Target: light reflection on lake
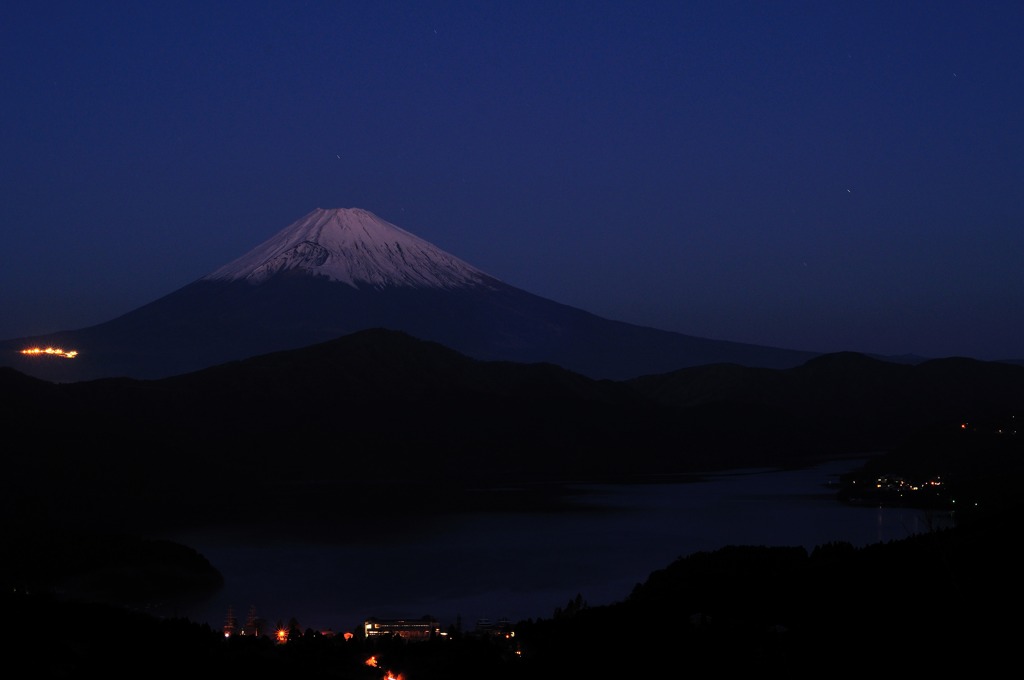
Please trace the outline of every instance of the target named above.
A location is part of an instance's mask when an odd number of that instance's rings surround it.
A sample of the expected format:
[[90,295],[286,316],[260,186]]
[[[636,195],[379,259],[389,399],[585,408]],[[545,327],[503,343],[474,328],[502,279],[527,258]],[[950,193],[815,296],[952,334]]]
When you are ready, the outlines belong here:
[[156,613],[222,626],[229,607],[242,624],[251,606],[270,626],[295,618],[302,629],[354,630],[366,618],[416,618],[429,614],[446,626],[460,619],[465,628],[480,620],[546,618],[578,594],[591,605],[607,604],[627,597],[635,584],[679,557],[728,545],[814,546],[843,541],[859,546],[899,539],[951,525],[951,515],[906,508],[853,507],[838,503],[828,485],[860,462],[847,459],[807,469],[730,471],[690,483],[580,486],[580,512],[538,513],[487,513],[420,519],[412,515],[403,529],[344,542],[345,524],[339,521],[338,535],[321,541],[265,539],[231,527],[217,527],[169,537],[197,549],[223,573],[227,585],[213,597],[199,604],[170,606]]

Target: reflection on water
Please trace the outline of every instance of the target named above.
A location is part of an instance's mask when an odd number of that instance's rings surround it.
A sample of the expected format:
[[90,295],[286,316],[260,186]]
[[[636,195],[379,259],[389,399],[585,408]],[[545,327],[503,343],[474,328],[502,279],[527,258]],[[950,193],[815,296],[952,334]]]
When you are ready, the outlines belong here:
[[352,541],[342,521],[333,535],[311,540],[265,539],[234,527],[215,527],[171,537],[200,551],[223,573],[227,584],[218,594],[202,603],[169,605],[158,614],[187,617],[220,628],[230,606],[237,615],[252,608],[271,625],[295,618],[302,629],[353,630],[367,617],[416,618],[431,614],[445,626],[460,621],[471,628],[479,618],[519,620],[549,616],[578,594],[592,606],[624,599],[636,583],[680,557],[729,545],[816,546],[843,540],[857,546],[890,541],[952,525],[950,514],[902,508],[849,507],[836,501],[829,485],[860,461],[841,461],[801,470],[735,470],[691,483],[580,487],[579,512],[541,513],[486,513],[436,518],[413,532],[382,527],[379,535]]

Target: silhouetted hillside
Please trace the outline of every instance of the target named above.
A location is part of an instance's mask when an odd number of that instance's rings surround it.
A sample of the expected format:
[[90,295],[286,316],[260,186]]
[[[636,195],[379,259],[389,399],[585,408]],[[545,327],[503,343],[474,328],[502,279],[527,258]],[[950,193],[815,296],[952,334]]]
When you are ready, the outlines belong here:
[[[693,417],[693,428],[708,430],[707,437],[714,443],[717,432],[729,430],[726,420],[737,424],[735,431],[750,434],[750,447],[796,447],[843,452],[881,452],[899,444],[906,437],[941,426],[1024,411],[1024,366],[959,358],[931,360],[916,365],[892,363],[857,353],[838,353],[819,356],[797,367],[779,370],[761,369],[725,364],[698,367],[626,381],[640,393],[659,403],[680,408]],[[750,428],[744,423],[760,423]]]
[[551,678],[607,672],[635,673],[640,677],[672,673],[781,673],[802,678],[832,672],[871,675],[879,673],[944,674],[952,667],[981,669],[1012,662],[1014,627],[1009,621],[1024,603],[1016,583],[1014,539],[1021,520],[1019,507],[986,521],[856,549],[844,543],[819,546],[809,553],[802,547],[728,546],[715,552],[689,555],[652,574],[619,604],[585,609],[517,629],[526,653],[524,677]]
[[[1024,408],[1024,367],[965,360],[932,361],[916,366],[889,363],[854,354],[826,355],[794,369],[759,369],[713,365],[627,381],[594,380],[552,365],[476,361],[442,346],[392,331],[369,330],[303,349],[265,355],[159,380],[111,379],[55,384],[29,378],[8,369],[0,372],[0,404],[11,417],[8,431],[18,453],[8,457],[8,497],[26,499],[68,519],[144,525],[245,516],[254,498],[278,498],[312,517],[330,513],[341,497],[351,504],[387,490],[402,491],[439,510],[496,502],[557,502],[557,496],[536,494],[554,483],[590,480],[633,480],[734,467],[800,465],[838,455],[859,455],[895,447],[904,437],[937,425]],[[520,495],[479,493],[481,489],[519,486]]]

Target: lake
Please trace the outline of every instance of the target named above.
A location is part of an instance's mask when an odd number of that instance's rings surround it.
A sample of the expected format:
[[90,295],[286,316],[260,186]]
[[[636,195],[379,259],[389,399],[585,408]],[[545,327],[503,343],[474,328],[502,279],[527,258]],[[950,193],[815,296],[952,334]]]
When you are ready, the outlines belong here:
[[230,608],[242,624],[251,608],[271,626],[294,618],[302,629],[343,631],[357,629],[366,618],[435,618],[445,627],[458,621],[470,629],[479,620],[547,618],[579,594],[590,605],[608,604],[626,598],[634,586],[679,557],[728,545],[814,546],[843,541],[859,546],[900,539],[953,524],[950,513],[911,509],[848,506],[835,501],[833,483],[862,461],[842,460],[798,470],[729,470],[686,483],[579,486],[575,511],[487,513],[418,517],[413,506],[407,521],[371,532],[346,530],[361,523],[357,515],[339,521],[337,532],[314,538],[268,537],[241,527],[211,527],[167,537],[197,549],[225,576],[225,588],[202,602],[166,604],[154,613],[188,618],[220,629]]

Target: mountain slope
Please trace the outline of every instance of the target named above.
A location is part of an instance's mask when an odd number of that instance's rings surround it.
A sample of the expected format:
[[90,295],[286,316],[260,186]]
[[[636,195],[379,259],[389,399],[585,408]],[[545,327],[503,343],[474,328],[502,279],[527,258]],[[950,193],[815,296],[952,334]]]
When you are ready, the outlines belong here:
[[[553,363],[596,379],[620,379],[720,361],[775,368],[799,365],[814,353],[700,338],[611,320],[531,294],[502,282],[366,211],[355,209],[317,210],[310,213],[241,257],[174,292],[108,322],[86,328],[0,342],[0,364],[50,381],[67,382],[114,376],[161,378],[265,353],[308,346],[368,328],[388,328],[442,344],[477,359]],[[22,355],[20,350],[33,346],[72,349],[80,353],[74,360]]]
[[[397,331],[374,329],[299,349],[277,352],[154,381],[119,378],[58,384],[31,378],[10,369],[0,370],[0,406],[8,416],[7,437],[23,445],[5,458],[4,497],[12,507],[44,507],[76,519],[102,517],[111,522],[178,522],[191,517],[265,517],[269,501],[294,509],[298,521],[334,521],[344,509],[393,497],[398,508],[414,499],[423,512],[524,500],[509,489],[554,489],[563,482],[659,479],[726,468],[801,465],[838,455],[860,455],[888,448],[921,431],[958,424],[960,417],[996,417],[1024,410],[1024,367],[959,361],[905,367],[850,354],[826,355],[791,370],[708,367],[629,381],[594,380],[553,365],[479,361]],[[732,384],[709,394],[703,374],[735,375]]]
[[318,208],[241,257],[208,274],[203,280],[238,281],[259,284],[282,272],[303,273],[347,284],[354,288],[416,287],[437,288],[454,288],[492,283],[493,279],[479,270],[412,234],[362,209],[323,210]]
[[[640,469],[666,454],[662,440],[672,427],[666,411],[618,383],[589,379],[549,364],[522,365],[510,362],[479,362],[442,346],[378,328],[317,345],[265,355],[159,380],[117,378],[61,384],[31,379],[10,370],[0,373],[0,405],[15,416],[8,433],[13,440],[31,442],[31,456],[11,456],[7,463],[7,501],[35,494],[57,513],[79,518],[104,516],[113,522],[181,521],[181,517],[249,516],[252,499],[273,499],[319,511],[325,518],[338,512],[338,503],[371,502],[388,494],[411,494],[428,507],[457,503],[470,488],[618,475],[621,452],[640,447],[630,461]],[[130,516],[116,511],[131,506]]]
[[779,370],[758,369],[726,364],[693,367],[658,375],[644,376],[627,381],[635,390],[656,402],[684,410],[692,416],[692,431],[709,430],[709,437],[721,443],[728,422],[741,418],[748,424],[761,423],[760,428],[739,427],[729,436],[758,432],[750,447],[760,447],[773,440],[772,433],[789,446],[815,446],[815,441],[842,442],[847,451],[877,451],[897,445],[907,435],[986,418],[1000,418],[1024,412],[1024,366],[962,358],[933,359],[914,365],[892,363],[849,351],[818,356],[797,367]]

